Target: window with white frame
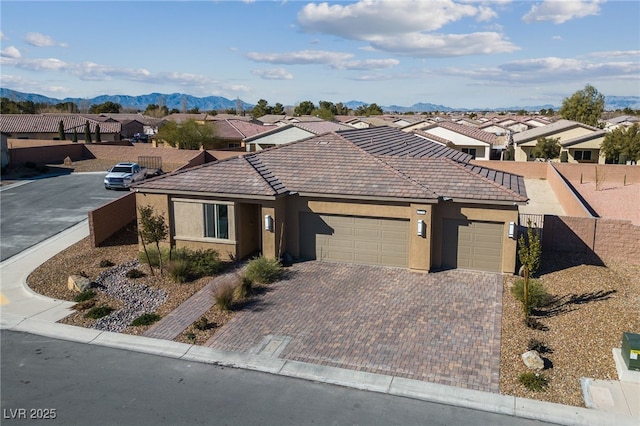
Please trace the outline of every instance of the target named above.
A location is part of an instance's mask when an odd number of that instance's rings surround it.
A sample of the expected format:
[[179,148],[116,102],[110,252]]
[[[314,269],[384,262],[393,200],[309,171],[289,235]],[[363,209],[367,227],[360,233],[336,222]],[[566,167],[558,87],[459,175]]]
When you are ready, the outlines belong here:
[[208,238],[229,239],[229,217],[228,206],[224,204],[204,204],[204,237]]

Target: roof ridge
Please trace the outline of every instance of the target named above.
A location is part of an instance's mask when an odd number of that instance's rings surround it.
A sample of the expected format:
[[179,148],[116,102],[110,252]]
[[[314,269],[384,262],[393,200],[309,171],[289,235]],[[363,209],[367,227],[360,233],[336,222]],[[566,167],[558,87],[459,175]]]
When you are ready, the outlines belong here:
[[455,165],[463,170],[467,173],[480,178],[503,191],[519,197],[523,195],[515,191],[510,188],[508,188],[501,184],[499,184],[495,181],[488,178],[479,173],[473,171],[472,169],[476,168],[480,169],[489,170],[498,173],[502,173],[511,176],[521,176],[515,174],[502,171],[474,164],[469,163],[465,164],[467,165],[456,162],[454,162]]
[[[380,157],[384,156],[377,156],[370,153],[363,148],[354,143],[348,139],[340,135],[338,135],[341,139],[357,149],[359,151],[370,157],[375,161],[379,163],[384,167],[400,177],[405,180],[410,182],[413,185],[418,187],[424,191],[425,191],[438,197],[441,196],[426,186],[397,169],[386,162]],[[427,158],[431,159],[430,157]]]
[[247,162],[266,183],[273,190],[275,194],[281,194],[287,191],[287,189],[277,176],[264,164],[257,154],[251,154],[243,156],[243,157]]

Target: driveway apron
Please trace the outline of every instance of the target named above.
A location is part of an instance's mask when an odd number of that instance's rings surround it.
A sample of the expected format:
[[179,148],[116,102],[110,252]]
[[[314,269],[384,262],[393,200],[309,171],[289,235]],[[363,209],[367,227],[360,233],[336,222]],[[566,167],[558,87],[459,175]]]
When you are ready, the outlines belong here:
[[499,375],[502,297],[502,275],[472,271],[454,270],[428,274],[412,272],[405,269],[313,261],[296,264],[288,269],[284,279],[274,284],[253,303],[247,306],[207,342],[207,346],[221,350],[265,354],[291,360],[407,378],[484,391],[499,392]]

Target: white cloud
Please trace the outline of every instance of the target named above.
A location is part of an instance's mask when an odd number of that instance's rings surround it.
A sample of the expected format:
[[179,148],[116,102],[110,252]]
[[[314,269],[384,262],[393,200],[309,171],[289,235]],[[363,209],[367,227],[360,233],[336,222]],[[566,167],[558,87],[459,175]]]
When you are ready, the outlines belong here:
[[8,36],[7,38],[4,33],[0,31],[0,40],[8,40]]
[[513,84],[550,83],[569,81],[589,80],[595,83],[600,80],[616,79],[621,80],[640,80],[640,63],[628,61],[613,62],[592,62],[571,58],[545,57],[511,62],[500,65],[494,68],[483,68],[469,69],[449,68],[442,70],[432,70],[428,72],[435,74],[445,74],[450,76],[465,77],[478,81],[487,81]]
[[349,59],[353,57],[353,54],[347,53],[312,50],[302,50],[304,51],[299,51],[280,53],[267,53],[249,52],[246,56],[250,59],[256,62],[263,62],[277,64],[297,65],[304,64],[330,64]]
[[631,51],[613,51],[597,52],[593,52],[587,55],[588,57],[601,58],[621,58],[627,57],[633,59],[637,61],[640,56],[640,50],[633,50]]
[[52,37],[39,33],[34,32],[26,33],[25,39],[26,43],[38,47],[49,47],[54,46],[67,47],[66,43],[60,43],[55,41]]
[[469,34],[447,34],[433,33],[446,25],[467,18],[474,18],[478,21],[487,22],[499,16],[492,7],[498,3],[471,1],[457,3],[451,0],[429,1],[417,0],[403,1],[400,8],[395,0],[362,0],[357,3],[348,5],[330,5],[326,3],[311,3],[302,8],[298,15],[298,23],[304,31],[332,34],[348,39],[368,42],[372,48],[393,54],[417,57],[441,57],[483,54],[508,53],[520,49],[498,32],[480,32]]
[[13,46],[10,46],[0,51],[0,56],[4,57],[13,58],[20,58],[21,54],[19,50]]
[[463,18],[481,15],[486,17],[487,11],[482,12],[472,5],[456,3],[450,0],[429,1],[417,0],[406,0],[399,6],[397,0],[362,0],[354,4],[344,5],[330,5],[326,3],[310,3],[303,7],[297,17],[299,25],[306,31],[338,35],[348,39],[365,40],[370,36],[391,35],[419,31],[434,31],[449,23],[457,21]]
[[391,38],[374,38],[370,40],[372,46],[380,50],[402,55],[416,57],[449,57],[482,54],[507,53],[516,51],[520,48],[505,39],[499,34],[491,32],[480,32],[469,34],[427,34],[413,33]]
[[69,69],[70,67],[68,64],[55,58],[30,59],[18,58],[12,58],[2,57],[0,63],[6,66],[11,66],[32,71],[51,71]]
[[258,76],[266,80],[292,80],[294,76],[283,68],[273,68],[269,69],[259,70],[257,69],[252,71],[253,74]]
[[375,70],[392,68],[400,63],[400,61],[395,59],[370,59],[366,60],[358,60],[348,61],[331,64],[331,67],[335,69],[362,70]]
[[524,15],[522,19],[525,23],[550,21],[556,24],[561,24],[570,20],[582,18],[592,15],[598,15],[600,11],[600,5],[605,0],[545,0],[540,4],[536,4],[532,6],[528,13]]

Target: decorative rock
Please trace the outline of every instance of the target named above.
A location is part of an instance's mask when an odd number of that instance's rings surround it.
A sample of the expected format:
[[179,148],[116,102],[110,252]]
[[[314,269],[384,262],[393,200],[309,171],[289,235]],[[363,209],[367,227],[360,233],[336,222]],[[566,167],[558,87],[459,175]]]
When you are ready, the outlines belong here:
[[79,292],[83,292],[91,286],[91,282],[88,278],[78,275],[71,275],[68,279],[68,289],[73,290]]
[[522,354],[521,357],[524,363],[529,369],[536,370],[540,370],[544,369],[544,360],[540,356],[538,352],[534,350],[532,350]]
[[68,155],[64,160],[64,165],[67,166],[71,166],[73,163],[70,157]]

